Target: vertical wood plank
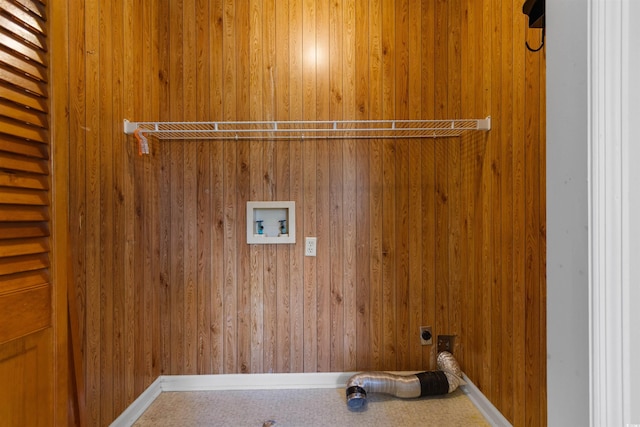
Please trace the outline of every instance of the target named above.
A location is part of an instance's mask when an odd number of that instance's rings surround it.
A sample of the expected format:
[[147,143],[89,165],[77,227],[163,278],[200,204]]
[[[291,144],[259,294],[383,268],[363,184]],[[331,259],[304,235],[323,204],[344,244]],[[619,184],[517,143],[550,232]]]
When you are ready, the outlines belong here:
[[395,90],[396,80],[395,69],[396,57],[395,34],[395,0],[381,0],[380,17],[381,33],[380,31],[381,63],[381,103],[382,101],[380,117],[384,119],[392,119],[396,113]]
[[[222,331],[223,373],[238,373],[238,327],[239,323],[237,318],[238,300],[237,264],[238,256],[237,247],[238,243],[237,234],[241,227],[236,223],[237,213],[237,176],[236,172],[237,158],[237,147],[235,141],[223,141],[223,148],[223,181],[224,185],[222,221],[223,233],[223,261],[224,265],[223,282],[223,320]],[[224,0],[222,15],[223,36],[222,43],[223,79],[222,96],[223,101],[222,110],[222,116],[225,121],[236,117],[237,70],[236,12],[234,0]]]
[[[423,245],[423,256],[425,261],[422,272],[422,297],[423,325],[435,328],[431,331],[436,335],[439,333],[436,327],[435,308],[435,203],[435,141],[425,141],[421,150],[422,190],[422,201],[423,234],[425,238]],[[434,1],[423,0],[421,4],[422,8],[421,32],[421,74],[422,78],[421,95],[421,103],[422,117],[435,118],[436,99],[435,95],[436,91],[435,77],[436,73],[435,62],[436,58],[435,53],[436,10]],[[424,346],[422,352],[422,362],[425,369],[435,369],[436,351],[435,346]]]
[[[437,335],[438,331],[438,326],[436,318],[436,202],[436,164],[435,141],[424,141],[421,152],[422,214],[422,231],[424,238],[423,248],[422,287],[422,306],[424,326],[433,326],[432,332]],[[423,350],[422,361],[424,369],[433,370],[436,365],[436,346],[432,346]]]
[[[421,173],[421,141],[409,140],[409,159],[408,172],[409,200],[408,225],[409,232],[408,251],[408,268],[409,280],[408,297],[409,303],[408,310],[409,322],[408,327],[409,341],[409,348],[408,363],[409,369],[423,369],[422,356],[423,351],[418,333],[420,326],[430,326],[423,324],[423,311],[421,306],[422,296],[422,245],[423,235]],[[421,94],[422,90],[421,63],[422,46],[421,42],[422,22],[422,7],[421,2],[408,2],[407,59],[407,85],[408,119],[417,119],[422,117]]]
[[419,344],[410,338],[418,336],[416,332],[410,333],[410,315],[409,308],[410,304],[409,293],[410,286],[409,263],[409,252],[410,238],[409,223],[410,219],[409,212],[410,201],[409,164],[409,140],[397,140],[396,145],[395,195],[396,193],[395,209],[397,213],[396,218],[395,238],[396,242],[396,263],[395,267],[396,299],[395,303],[396,311],[395,325],[397,340],[397,365],[400,370],[410,370],[409,356],[410,352],[410,343]]
[[[197,217],[197,163],[196,142],[183,143],[184,185],[184,273],[183,291],[184,305],[184,342],[185,372],[189,374],[197,374],[198,339],[197,322],[197,290],[196,286],[198,270],[197,247],[197,222],[191,219]],[[183,91],[184,107],[183,112],[185,120],[196,120],[196,94],[198,90],[196,86],[197,63],[200,59],[196,55],[196,28],[195,17],[196,13],[195,0],[183,0]]]
[[446,110],[448,118],[461,118],[461,81],[462,77],[461,58],[461,25],[461,0],[448,1],[447,22],[447,72],[448,78],[447,87]]
[[450,310],[450,297],[449,254],[448,248],[450,225],[449,214],[450,210],[449,205],[449,179],[448,160],[449,154],[448,145],[452,143],[450,139],[437,139],[435,143],[435,181],[434,185],[435,195],[435,210],[434,214],[435,224],[434,238],[435,244],[435,293],[434,297],[435,303],[435,334],[453,334],[449,318]]
[[235,274],[237,282],[237,311],[232,314],[237,317],[237,328],[234,335],[229,338],[236,341],[238,350],[238,373],[246,373],[251,372],[252,364],[252,305],[252,291],[256,285],[251,281],[255,280],[256,262],[256,256],[244,238],[246,231],[246,204],[251,198],[251,172],[250,141],[233,141],[229,143],[237,145],[237,162],[233,165],[236,169],[236,196],[234,210],[237,220],[235,224],[235,238],[237,246],[237,261]]
[[[448,189],[447,192],[448,218],[449,223],[448,232],[448,254],[449,286],[448,295],[449,299],[448,306],[449,329],[450,333],[457,336],[457,342],[456,346],[459,346],[461,337],[461,310],[462,288],[461,277],[462,261],[460,257],[461,253],[461,194],[462,190],[460,157],[461,143],[459,139],[451,140],[447,147],[447,164],[446,168],[448,177],[447,184]],[[455,350],[455,354],[459,353]]]
[[87,372],[87,401],[89,422],[97,424],[101,422],[101,407],[100,403],[101,387],[101,327],[100,280],[101,263],[100,250],[100,158],[99,89],[100,74],[99,65],[99,8],[99,4],[86,4],[84,20],[87,24],[85,31],[85,50],[94,53],[86,58],[86,83],[85,100],[86,110],[82,125],[85,130],[84,141],[87,152],[84,162],[86,170],[86,216],[83,221],[87,227],[84,267],[86,271],[86,304],[93,309],[86,311],[86,353],[93,355],[86,360]]
[[[408,361],[410,369],[423,369],[422,356],[423,351],[418,333],[420,326],[426,326],[423,321],[422,298],[422,257],[423,235],[421,176],[421,141],[409,141],[409,148],[409,214],[409,241],[408,245],[409,257],[409,291],[409,305],[408,309],[409,321],[408,329],[409,337],[409,357]],[[422,117],[422,98],[421,58],[422,50],[421,36],[422,28],[422,3],[410,1],[408,5],[408,30],[407,34],[408,68],[408,86],[407,90],[408,100],[408,119],[417,119]]]
[[[171,191],[174,201],[171,205],[170,217],[170,247],[179,249],[170,252],[170,293],[171,303],[170,307],[171,325],[170,341],[171,361],[170,373],[179,372],[184,364],[184,255],[184,232],[183,228],[184,194],[183,179],[184,181],[183,148],[183,141],[175,141],[170,143],[171,180],[170,178]],[[169,87],[170,108],[171,116],[179,120],[183,120],[183,100],[181,95],[183,86],[183,50],[182,39],[183,33],[182,2],[170,3],[169,14],[169,22],[171,34],[170,65],[169,71],[171,79]]]
[[[209,352],[211,360],[202,362],[202,369],[209,369],[208,373],[215,374],[224,372],[224,273],[225,269],[224,260],[225,249],[224,244],[224,142],[211,144],[208,152],[203,152],[203,158],[208,156],[211,167],[209,184],[210,198],[210,208],[209,217],[211,232],[210,252],[202,254],[204,261],[210,263],[210,271],[204,274],[211,282],[209,290],[206,286],[201,290],[208,296],[210,304],[205,306],[201,325],[204,342],[209,341],[208,350],[203,351],[203,359],[206,359],[206,353]],[[209,75],[210,83],[202,82],[199,87],[208,87],[209,118],[220,119],[224,118],[223,101],[225,77],[224,44],[225,35],[224,14],[224,0],[216,0],[209,4],[208,13],[208,21],[214,23],[209,27],[203,22],[203,36],[208,38],[209,48],[203,59],[209,67]],[[207,78],[207,73],[203,72],[202,80]]]
[[315,71],[314,75],[315,83],[315,116],[316,120],[331,120],[330,112],[331,96],[331,85],[330,78],[331,74],[330,41],[330,17],[329,0],[315,0],[315,21],[313,25],[315,32],[315,44],[311,43],[311,48],[314,53],[313,58],[309,58],[310,65],[315,62]]
[[[472,254],[470,242],[472,238],[472,207],[473,202],[472,189],[472,184],[470,176],[472,160],[470,160],[470,155],[474,142],[474,135],[463,135],[460,139],[460,171],[461,191],[460,196],[461,200],[460,221],[460,250],[461,268],[459,272],[460,276],[460,325],[458,342],[460,351],[456,352],[457,359],[462,369],[466,371],[466,357],[470,352],[470,337],[473,328],[469,319],[470,304],[472,300],[470,296],[473,286],[471,271],[472,267],[471,258]],[[473,55],[469,48],[471,44],[472,12],[471,0],[462,0],[460,13],[461,25],[460,37],[461,41],[460,63],[461,73],[461,117],[470,117],[473,113],[473,92],[472,88],[473,62]]]
[[290,252],[291,272],[290,271],[291,283],[291,372],[303,372],[305,358],[304,319],[305,283],[304,270],[304,251],[300,248],[304,239],[304,223],[299,221],[303,216],[304,199],[303,194],[304,189],[303,182],[303,166],[304,162],[302,145],[302,141],[292,141],[290,146],[291,160],[290,168],[291,180],[291,199],[296,201],[296,248]]
[[[171,245],[171,204],[164,201],[171,200],[170,187],[171,172],[170,147],[157,145],[157,154],[159,158],[160,178],[158,184],[160,204],[158,214],[160,240],[159,275],[160,286],[159,309],[163,314],[160,319],[160,355],[155,357],[159,359],[160,373],[171,373],[171,317],[170,313],[171,295],[171,261],[170,257]],[[170,58],[169,49],[159,49],[158,62],[158,107],[160,120],[168,120],[171,115],[169,106],[171,101],[169,94]],[[160,4],[158,8],[158,46],[169,46],[170,10],[169,4]]]
[[[291,264],[290,259],[295,250],[287,245],[280,245],[277,249],[277,287],[276,348],[276,372],[291,372],[292,340],[291,331]],[[289,25],[289,1],[285,0],[275,4],[275,59],[274,75],[275,117],[279,120],[288,120],[290,109],[290,92],[288,83],[289,75],[290,40]],[[276,146],[275,164],[276,172],[276,200],[291,200],[290,141],[277,141]],[[289,228],[292,224],[287,224]]]
[[[208,197],[212,192],[212,176],[218,169],[212,160],[210,152],[214,145],[199,141],[195,146],[196,168],[196,259],[197,265],[194,294],[196,307],[196,361],[195,372],[199,374],[210,374],[212,370],[211,365],[214,358],[211,352],[211,340],[213,336],[210,325],[212,324],[210,307],[213,303],[211,299],[214,294],[213,268],[214,260],[208,255],[212,253],[213,232],[215,225],[212,209],[213,197]],[[194,5],[195,19],[195,116],[196,120],[204,120],[212,116],[209,101],[211,97],[210,83],[212,79],[210,72],[217,70],[210,63],[209,53],[213,48],[210,41],[210,31],[206,24],[213,14],[208,3],[202,0],[196,0]],[[212,29],[217,28],[213,24]]]
[[[290,171],[291,177],[291,199],[296,201],[296,248],[290,253],[291,271],[291,362],[291,371],[296,372],[304,372],[305,341],[304,332],[305,323],[304,316],[305,287],[304,264],[304,251],[300,249],[304,242],[305,231],[304,214],[304,191],[305,187],[303,171],[304,169],[303,140],[293,140],[290,147],[291,157]],[[303,95],[304,91],[303,80],[303,0],[290,0],[289,7],[290,66],[289,72],[290,108],[290,120],[300,120],[304,118],[303,103]]]
[[[114,332],[113,315],[114,308],[112,286],[106,278],[113,272],[113,252],[105,249],[113,247],[114,237],[111,228],[104,225],[113,223],[113,193],[110,191],[114,184],[113,177],[113,127],[108,125],[98,132],[100,140],[100,154],[99,158],[100,182],[100,237],[99,242],[101,250],[100,277],[104,279],[100,280],[100,303],[101,307],[100,330],[100,345],[101,363],[100,394],[101,416],[107,416],[113,412],[114,400],[113,376],[109,373],[113,370],[113,336]],[[113,105],[112,101],[113,85],[111,78],[106,77],[98,89],[98,114],[101,121],[105,119],[106,123],[113,123]],[[110,5],[103,5],[99,10],[98,20],[100,28],[100,35],[98,45],[99,52],[107,52],[113,50],[111,34],[103,30],[112,20]],[[98,54],[98,61],[99,72],[104,76],[111,76],[113,72],[111,59],[107,56]]]
[[329,371],[334,372],[343,372],[345,364],[345,300],[344,277],[345,272],[344,223],[343,189],[345,184],[343,161],[343,151],[340,146],[344,144],[343,141],[333,141],[328,144],[329,156],[328,157],[329,183],[329,250],[331,263],[329,280],[330,290],[330,332],[329,336],[331,349]]
[[[274,350],[275,364],[274,371],[279,372],[291,372],[291,282],[290,261],[291,253],[295,251],[287,245],[278,245],[276,265],[277,270],[276,279],[276,292],[277,300],[275,309],[276,315],[274,319],[275,337]],[[290,200],[290,145],[290,141],[277,141],[276,146],[276,175],[277,189],[276,196],[277,200]]]
[[373,363],[371,341],[373,321],[371,313],[371,308],[374,301],[372,296],[373,288],[370,277],[372,259],[370,255],[371,245],[370,203],[368,180],[370,169],[370,158],[369,143],[365,141],[356,141],[356,191],[358,195],[356,205],[356,215],[359,220],[356,226],[356,262],[357,266],[356,275],[357,317],[356,332],[357,336],[356,351],[356,366],[360,369],[372,369]]
[[[357,365],[357,333],[358,311],[357,272],[359,265],[357,261],[357,201],[357,176],[356,167],[357,161],[356,142],[352,140],[345,140],[343,146],[343,162],[344,184],[342,190],[342,195],[344,226],[344,358],[344,371],[350,371],[355,370]],[[355,27],[354,23],[355,15],[355,1],[349,0],[341,3],[343,9],[335,14],[342,16],[342,58],[342,110],[345,120],[353,120],[356,113],[356,101],[355,86],[356,80]]]
[[[47,10],[48,19],[50,23],[47,29],[49,50],[65,60],[62,64],[49,62],[51,73],[49,83],[53,89],[50,104],[51,147],[50,155],[56,168],[53,173],[51,188],[53,196],[50,200],[51,208],[51,232],[54,238],[51,256],[51,262],[54,268],[51,274],[53,286],[52,295],[52,305],[63,309],[54,309],[52,316],[52,325],[56,335],[50,342],[56,358],[52,363],[46,362],[52,371],[51,378],[53,394],[50,400],[45,398],[39,404],[46,408],[49,400],[53,409],[52,423],[59,425],[69,423],[72,418],[77,420],[79,424],[86,423],[86,407],[84,403],[84,381],[76,381],[75,386],[69,383],[69,378],[85,377],[83,371],[80,376],[69,371],[79,372],[82,365],[80,354],[80,341],[76,335],[78,324],[77,311],[73,278],[69,229],[70,203],[70,186],[68,175],[70,170],[69,133],[70,126],[69,117],[70,94],[68,90],[70,81],[69,62],[69,37],[68,28],[53,23],[62,23],[64,18],[69,16],[69,1],[57,3],[56,8]],[[78,417],[75,416],[69,400],[74,400],[77,407]],[[39,379],[43,380],[48,374],[42,372]],[[114,105],[122,105],[116,101]],[[116,72],[120,68],[114,67]]]
[[[526,167],[524,147],[525,133],[524,126],[525,108],[525,91],[526,79],[520,77],[525,75],[525,50],[513,43],[513,113],[512,117],[513,129],[513,240],[513,328],[513,413],[510,421],[515,425],[525,425],[525,418],[524,403],[526,394],[525,375],[525,343],[527,339],[524,316],[525,310],[524,288],[525,284],[525,186],[524,175]],[[514,39],[523,41],[525,34],[525,23],[517,18],[519,12],[514,6]]]
[[[316,114],[316,18],[316,3],[310,0],[303,0],[302,7],[302,79],[303,99],[302,112],[304,120],[316,120]],[[304,262],[304,372],[316,372],[318,364],[317,291],[318,281],[316,259],[311,257],[305,257]],[[304,236],[317,236],[316,211],[317,201],[316,142],[312,142],[303,144],[303,174],[304,196],[303,224]]]
[[331,363],[332,342],[331,337],[331,308],[332,274],[331,243],[330,205],[331,201],[330,192],[331,191],[329,141],[325,139],[319,139],[316,145],[315,183],[316,192],[315,199],[316,207],[315,211],[317,244],[317,256],[315,260],[316,272],[316,304],[317,316],[316,320],[317,346],[317,371],[324,372],[330,371]]
[[[339,140],[329,142],[329,232],[330,268],[330,363],[329,370],[335,372],[344,370],[345,358],[345,286],[346,282],[345,269],[345,243],[343,195],[344,182],[343,151],[346,141]],[[327,2],[326,24],[328,32],[326,36],[326,46],[329,84],[328,113],[327,117],[333,120],[341,120],[343,116],[343,51],[343,5],[338,2]]]
[[397,218],[395,193],[396,187],[396,166],[395,162],[396,142],[384,140],[382,144],[382,195],[381,199],[382,209],[382,225],[381,242],[382,256],[381,260],[382,274],[382,340],[383,350],[382,365],[390,369],[397,369],[397,336],[396,332],[397,310],[397,294],[396,269],[397,251],[395,237],[397,233],[396,218]]
[[[304,257],[304,305],[303,309],[304,329],[304,372],[315,372],[318,367],[318,332],[317,317],[318,313],[317,288],[318,279],[316,261],[314,257]],[[317,197],[316,190],[317,186],[316,157],[316,145],[313,141],[303,143],[302,148],[303,171],[302,176],[304,189],[303,214],[303,236],[317,236],[316,219],[316,212],[315,208]]]
[[514,347],[513,336],[513,302],[514,298],[513,289],[513,271],[514,267],[513,256],[513,174],[513,128],[512,123],[509,119],[513,116],[513,87],[514,77],[513,62],[514,36],[513,25],[507,25],[512,21],[513,11],[513,3],[503,2],[501,14],[502,27],[500,44],[502,57],[501,92],[502,117],[500,155],[501,155],[500,178],[501,197],[500,199],[501,223],[500,257],[502,261],[501,266],[501,290],[502,304],[501,308],[502,326],[500,333],[502,338],[501,375],[499,390],[499,395],[502,401],[501,406],[502,413],[509,419],[513,419],[513,397],[514,393],[513,382],[514,375],[513,366],[513,354],[510,350]]
[[[405,140],[397,140],[396,145],[396,205],[395,209],[397,213],[395,234],[396,258],[395,272],[396,304],[397,365],[399,369],[409,369],[409,357],[411,337],[409,329],[409,279],[409,180],[408,176],[409,142]],[[395,1],[393,7],[393,39],[389,41],[393,45],[394,71],[394,83],[393,94],[395,109],[393,115],[397,118],[407,118],[409,114],[409,30],[408,1]]]
[[[434,302],[435,315],[434,334],[452,334],[449,322],[449,312],[450,306],[449,293],[450,287],[448,246],[449,242],[449,219],[448,200],[450,196],[448,192],[448,157],[447,144],[451,142],[446,139],[440,139],[435,141],[435,211],[434,215],[435,225],[434,235],[435,247],[435,279]],[[443,118],[448,116],[448,101],[449,63],[449,40],[450,36],[449,25],[448,1],[437,0],[434,6],[434,60],[433,64],[434,70],[434,118]]]
[[[245,232],[246,210],[246,203],[250,198],[251,185],[250,178],[250,146],[248,141],[237,141],[238,156],[235,164],[237,176],[236,223],[237,255],[237,285],[238,283],[237,330],[231,338],[237,340],[238,352],[238,373],[244,373],[251,372],[252,357],[251,324],[251,291],[252,287],[251,264],[251,253],[250,248],[241,237]],[[235,2],[236,68],[236,105],[235,117],[239,120],[251,120],[251,87],[250,61],[251,57],[250,22],[250,2]]]
[[[471,292],[473,301],[480,301],[483,295],[482,288],[482,205],[481,193],[482,189],[482,170],[488,137],[482,141],[477,153],[471,152],[475,159],[472,164],[475,175],[472,179],[474,187],[473,196],[475,207],[473,212],[474,216],[472,231],[474,238],[470,250],[475,260],[474,266],[470,272],[472,279],[473,287]],[[476,72],[472,73],[474,87],[484,87],[483,81],[483,75],[480,71],[483,66],[484,52],[482,48],[484,40],[482,36],[484,3],[484,2],[473,2],[470,13],[473,36],[470,44],[473,54],[473,66]],[[472,373],[477,385],[481,379],[482,363],[482,345],[484,337],[484,332],[482,320],[482,308],[473,303],[470,307],[471,313],[470,322],[474,327],[474,332],[470,338],[473,357],[473,361],[467,367]],[[474,112],[478,113],[484,110],[483,100],[485,96],[483,91],[474,91],[475,99],[473,107]]]
[[225,372],[225,353],[227,349],[225,343],[225,326],[226,322],[225,313],[225,273],[226,269],[225,260],[226,251],[225,244],[225,188],[229,183],[225,178],[225,145],[223,141],[211,144],[209,151],[210,164],[212,168],[210,175],[210,189],[211,195],[210,208],[211,240],[210,247],[212,252],[203,254],[204,262],[210,262],[210,271],[203,276],[210,278],[210,290],[205,287],[201,291],[208,293],[209,305],[205,305],[201,327],[203,336],[208,332],[209,348],[203,351],[203,359],[206,357],[207,350],[210,354],[210,361],[203,360],[201,364],[203,370],[209,369],[209,374],[220,374]]
[[[450,219],[449,214],[449,179],[448,162],[449,155],[447,147],[452,141],[446,139],[437,139],[435,143],[434,187],[435,193],[434,218],[435,222],[434,239],[435,243],[434,254],[435,261],[434,314],[434,335],[453,334],[449,320],[450,308],[449,246]],[[434,85],[435,118],[443,118],[449,115],[448,106],[449,92],[452,88],[448,87],[450,71],[449,52],[449,41],[452,36],[450,32],[450,20],[454,20],[448,13],[449,6],[447,1],[437,0],[434,7],[434,73],[435,87]]]
[[343,299],[344,333],[343,347],[344,351],[343,371],[351,371],[356,369],[357,363],[357,315],[358,311],[357,276],[357,245],[356,210],[357,206],[354,196],[357,192],[356,155],[356,142],[351,140],[344,143],[342,156],[343,160],[343,185],[341,193],[343,209],[344,224],[343,229],[344,261],[343,266],[344,270]]
[[[251,362],[249,372],[264,372],[264,313],[265,297],[264,293],[265,281],[265,245],[249,245],[249,293],[250,328],[249,329],[250,335],[247,339],[250,343],[250,358]],[[252,141],[248,143],[249,149],[249,177],[248,200],[264,200],[263,182],[264,168],[264,144],[260,141]]]
[[[492,261],[490,280],[492,308],[490,315],[491,335],[491,349],[489,369],[491,371],[490,390],[488,394],[493,400],[498,399],[501,393],[501,379],[503,375],[503,352],[499,350],[503,348],[502,324],[504,320],[502,309],[503,300],[501,274],[503,260],[501,256],[501,224],[499,220],[491,221],[491,246],[494,252],[491,257]],[[504,128],[504,112],[502,102],[502,53],[503,47],[501,43],[502,20],[501,3],[495,2],[491,8],[491,80],[492,84],[501,88],[491,95],[491,104],[492,114],[501,119],[496,129],[496,133],[502,133]],[[489,154],[491,181],[491,209],[496,219],[501,217],[501,207],[500,202],[503,196],[500,177],[502,170],[502,161],[498,137],[491,140]]]
[[235,220],[239,215],[237,204],[238,179],[236,169],[238,158],[238,153],[235,141],[225,141],[223,145],[224,166],[223,177],[224,186],[223,211],[223,246],[224,250],[223,257],[224,266],[223,285],[223,308],[224,314],[223,337],[223,373],[237,373],[239,369],[239,356],[240,352],[238,335],[240,326],[238,315],[238,307],[240,291],[240,286],[238,280],[238,234],[242,235],[238,230],[242,228]]
[[433,95],[434,97],[435,108],[433,117],[437,119],[444,119],[448,114],[447,109],[448,89],[447,85],[448,67],[448,39],[449,35],[448,20],[448,5],[446,0],[435,0],[434,19],[433,24],[435,28],[433,35],[434,51],[434,61],[433,65],[434,69],[435,91]]
[[[272,372],[276,369],[277,305],[276,293],[277,275],[277,245],[268,245],[264,248],[263,317],[263,337],[264,341],[263,358],[263,372]],[[263,117],[273,119],[276,113],[275,82],[275,66],[276,62],[275,55],[275,4],[267,0],[263,5],[263,10],[261,14],[265,21],[262,27],[263,61],[264,76],[263,81]],[[276,200],[277,187],[281,184],[276,180],[276,164],[278,160],[274,141],[263,141],[264,149],[264,167],[263,174],[264,200]]]
[[[153,148],[154,154],[149,165],[150,196],[149,216],[156,219],[148,223],[150,236],[149,261],[149,279],[148,284],[150,297],[148,320],[152,325],[149,344],[149,352],[146,357],[147,374],[145,378],[145,387],[149,386],[162,372],[161,354],[162,350],[162,335],[161,330],[162,314],[160,301],[164,283],[162,274],[164,265],[160,256],[166,246],[163,231],[163,222],[158,219],[163,211],[163,204],[161,195],[163,190],[162,183],[164,178],[162,163],[163,156],[157,154],[157,145]],[[159,70],[163,70],[164,65],[161,61],[162,55],[154,55],[145,74],[145,86],[143,114],[149,117],[159,117],[163,95]],[[144,49],[148,50],[159,51],[161,32],[160,26],[164,19],[160,16],[159,7],[145,7],[148,32]],[[120,127],[114,125],[115,129],[120,133]]]
[[[447,159],[449,222],[448,230],[449,240],[448,244],[449,248],[448,260],[449,278],[449,329],[451,334],[456,335],[459,347],[461,335],[461,272],[462,265],[460,257],[461,235],[461,207],[460,146],[461,142],[459,138],[448,143]],[[456,118],[461,117],[461,19],[461,0],[449,2],[448,23],[449,30],[447,42],[448,46],[447,59],[448,80],[447,85],[447,117]]]
[[433,326],[427,323],[426,315],[422,306],[424,277],[423,276],[423,241],[427,240],[424,231],[423,204],[422,195],[422,150],[422,141],[408,141],[408,165],[407,165],[409,185],[408,195],[409,199],[408,208],[408,288],[407,292],[408,304],[407,311],[408,317],[409,351],[406,369],[423,369],[422,355],[423,351],[419,333],[421,326]]
[[[371,366],[384,366],[383,315],[383,272],[382,213],[383,181],[382,172],[383,168],[383,155],[382,140],[370,140],[370,166],[369,170],[370,192],[369,196],[370,206],[370,320],[371,327],[369,349]],[[369,112],[367,119],[382,117],[383,110],[382,105],[383,96],[382,91],[382,70],[383,66],[382,55],[382,42],[381,38],[382,26],[381,20],[382,8],[380,0],[370,1],[369,14],[369,53],[370,57],[369,66]]]
[[[261,246],[250,245],[250,326],[249,330],[250,336],[246,338],[250,343],[250,363],[249,372],[263,372],[264,352],[264,266],[265,248]],[[263,11],[261,1],[251,0],[248,7],[248,26],[247,30],[249,47],[248,72],[249,105],[246,107],[249,113],[248,120],[258,120],[263,117],[264,98],[263,87],[264,71],[261,16]],[[260,141],[250,141],[249,146],[249,163],[250,185],[248,191],[248,200],[264,200],[263,178],[264,170],[264,144]]]
[[[370,235],[371,231],[370,220],[370,204],[369,167],[370,157],[368,141],[357,140],[356,145],[356,215],[359,219],[356,225],[356,293],[357,297],[356,352],[356,365],[361,369],[370,369],[373,365],[370,348],[372,331],[371,327],[371,297],[370,264],[372,260],[370,256]],[[355,119],[365,119],[369,115],[369,34],[364,26],[355,26],[355,107],[353,114]],[[354,23],[368,21],[368,2],[357,2],[354,6]]]
[[[482,250],[481,261],[483,265],[481,272],[479,291],[482,295],[481,323],[482,327],[482,351],[480,377],[479,381],[488,398],[493,399],[491,392],[491,357],[493,349],[491,342],[491,315],[493,304],[492,282],[493,276],[493,238],[492,207],[492,157],[495,146],[495,139],[490,135],[483,160],[482,195],[482,218],[481,225],[482,235],[481,240]],[[493,14],[494,0],[483,2],[482,9],[482,75],[483,87],[491,87],[491,65],[493,64],[491,52],[491,42],[494,29]],[[485,93],[481,100],[482,108],[486,111],[492,107],[492,93]]]
[[[124,235],[126,224],[124,193],[124,183],[125,157],[127,153],[126,146],[130,142],[123,134],[114,132],[114,140],[112,157],[113,189],[113,221],[111,231],[114,235],[113,244],[113,268],[111,274],[111,291],[113,295],[113,351],[112,355],[113,377],[113,413],[121,413],[126,408],[125,377],[125,360],[126,350],[124,312],[125,308],[124,292],[125,252],[125,245],[121,238],[116,237]],[[125,112],[124,85],[124,57],[113,58],[113,67],[112,74],[113,88],[111,96],[113,108],[113,121],[118,122],[120,117],[124,117]],[[124,29],[113,32],[112,49],[116,51],[123,51]],[[119,3],[113,2],[111,9],[113,23],[119,23],[123,21],[123,7]]]
[[[330,188],[329,141],[320,138],[317,142],[316,185],[316,234],[318,241],[316,262],[317,274],[317,349],[318,358],[316,370],[321,371],[329,371],[331,366],[331,292],[332,288],[331,277],[332,262],[331,257]],[[330,21],[328,0],[317,0],[316,4],[315,27],[315,87],[316,97],[315,116],[317,120],[328,120],[330,111],[330,89],[329,27]]]

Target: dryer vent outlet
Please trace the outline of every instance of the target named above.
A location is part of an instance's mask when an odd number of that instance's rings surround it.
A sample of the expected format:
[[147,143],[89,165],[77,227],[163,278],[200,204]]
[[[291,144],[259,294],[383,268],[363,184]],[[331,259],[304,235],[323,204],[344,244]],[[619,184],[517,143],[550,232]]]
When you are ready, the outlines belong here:
[[454,347],[455,335],[438,335],[437,340],[437,352],[440,353],[443,351],[446,351],[453,354]]

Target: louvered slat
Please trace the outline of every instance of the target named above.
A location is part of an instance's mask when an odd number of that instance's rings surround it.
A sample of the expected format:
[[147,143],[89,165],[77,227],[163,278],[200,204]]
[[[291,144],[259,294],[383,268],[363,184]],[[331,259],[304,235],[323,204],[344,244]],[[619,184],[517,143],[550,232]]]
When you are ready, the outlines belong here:
[[[29,157],[35,157],[41,159],[48,159],[48,152],[49,154],[48,146],[45,144],[28,141],[18,138],[12,137],[8,135],[0,134],[0,153],[11,153],[18,154]],[[1,159],[0,164],[5,164]],[[49,169],[46,166],[44,170]]]
[[4,50],[0,50],[0,64],[6,67],[15,69],[33,79],[44,82],[47,82],[47,69],[41,64],[29,60],[13,52]]
[[39,254],[0,258],[0,276],[30,271],[34,271],[49,268],[49,259],[48,254],[43,254],[39,253]]
[[42,175],[15,173],[0,173],[0,187],[12,187],[28,189],[43,190],[49,189],[47,177]]
[[0,205],[0,222],[38,222],[47,221],[50,219],[48,207],[34,206]]
[[5,171],[16,171],[47,175],[49,170],[48,164],[47,160],[24,156],[14,155],[2,152],[0,152],[0,163]]
[[49,236],[49,228],[47,222],[33,222],[21,223],[17,222],[15,223],[8,222],[4,223],[0,223],[0,234],[6,239],[11,239],[23,237],[45,237]]

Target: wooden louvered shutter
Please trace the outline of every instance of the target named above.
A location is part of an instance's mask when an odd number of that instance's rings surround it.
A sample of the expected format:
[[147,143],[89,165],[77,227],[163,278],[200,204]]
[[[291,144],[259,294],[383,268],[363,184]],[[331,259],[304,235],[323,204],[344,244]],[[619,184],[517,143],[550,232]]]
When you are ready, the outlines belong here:
[[50,235],[50,157],[48,114],[48,61],[45,4],[37,0],[0,0],[0,344],[51,326]]

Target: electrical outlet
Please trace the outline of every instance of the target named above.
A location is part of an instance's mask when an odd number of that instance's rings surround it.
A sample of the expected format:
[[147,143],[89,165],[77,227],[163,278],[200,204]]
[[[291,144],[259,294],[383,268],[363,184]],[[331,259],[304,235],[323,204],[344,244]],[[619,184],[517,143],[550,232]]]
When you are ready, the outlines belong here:
[[431,345],[433,344],[432,337],[432,328],[429,326],[421,326],[420,329],[420,335],[421,345]]
[[443,352],[441,351],[446,351],[450,353],[453,353],[455,335],[438,335],[437,340],[437,349],[438,353]]
[[314,257],[316,256],[316,250],[317,238],[315,237],[306,237],[305,242],[305,256],[309,256]]

